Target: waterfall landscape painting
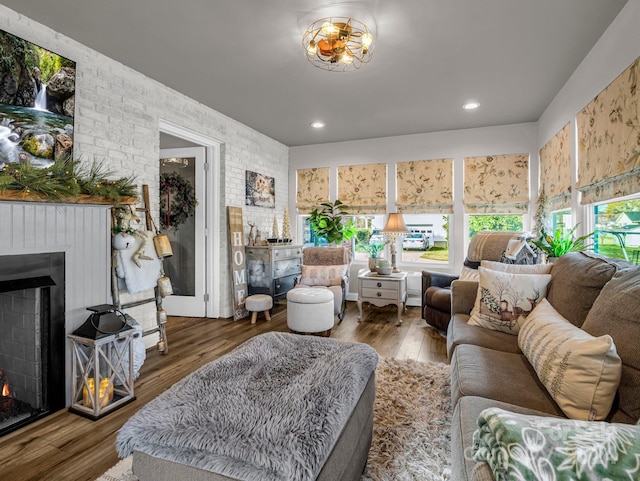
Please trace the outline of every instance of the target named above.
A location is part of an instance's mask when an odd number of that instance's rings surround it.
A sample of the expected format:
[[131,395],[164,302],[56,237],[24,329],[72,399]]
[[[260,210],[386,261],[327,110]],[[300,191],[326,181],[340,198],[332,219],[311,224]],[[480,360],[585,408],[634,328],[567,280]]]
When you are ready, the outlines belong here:
[[30,164],[37,167],[50,167],[55,160],[72,158],[73,148],[76,64],[72,61],[0,29],[0,169],[9,164],[18,162]]

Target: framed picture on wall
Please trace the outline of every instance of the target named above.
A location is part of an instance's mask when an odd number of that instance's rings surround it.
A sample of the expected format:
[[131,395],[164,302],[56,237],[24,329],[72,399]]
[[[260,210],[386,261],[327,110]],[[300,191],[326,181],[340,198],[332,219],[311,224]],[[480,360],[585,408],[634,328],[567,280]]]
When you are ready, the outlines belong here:
[[246,198],[245,205],[252,206],[275,208],[275,179],[272,177],[250,171],[246,171]]
[[12,163],[20,162],[43,168],[51,166],[55,160],[72,158],[73,151],[76,65],[75,62],[0,29],[0,43],[2,47],[3,65],[3,81],[0,85],[0,167]]

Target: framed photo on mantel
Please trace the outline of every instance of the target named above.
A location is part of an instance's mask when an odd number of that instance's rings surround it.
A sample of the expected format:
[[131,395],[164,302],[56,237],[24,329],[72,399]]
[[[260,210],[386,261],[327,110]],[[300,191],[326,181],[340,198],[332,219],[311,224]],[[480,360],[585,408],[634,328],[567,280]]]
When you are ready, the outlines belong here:
[[232,286],[232,292],[234,309],[233,316],[235,321],[243,318],[248,317],[249,313],[246,308],[245,303],[248,291],[246,276],[246,263],[244,242],[243,219],[242,208],[229,206],[228,205],[227,210],[229,241],[230,262],[231,266]]

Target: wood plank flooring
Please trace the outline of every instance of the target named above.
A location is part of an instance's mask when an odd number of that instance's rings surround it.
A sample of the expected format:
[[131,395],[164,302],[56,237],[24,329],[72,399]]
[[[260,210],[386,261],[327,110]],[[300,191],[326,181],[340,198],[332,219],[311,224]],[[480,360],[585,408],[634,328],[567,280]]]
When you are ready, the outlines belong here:
[[[168,325],[170,353],[162,356],[157,350],[149,350],[138,380],[135,384],[136,401],[95,422],[62,410],[26,427],[0,438],[0,479],[10,481],[93,481],[118,461],[115,449],[115,440],[118,429],[142,406],[189,373],[226,353],[253,336],[270,331],[288,331],[286,324],[286,303],[282,302],[275,305],[273,319],[267,323],[261,315],[256,325],[251,326],[248,319],[236,322],[226,319],[170,318]],[[428,326],[420,317],[420,307],[409,307],[403,317],[403,326],[395,326],[396,306],[364,308],[364,322],[358,323],[356,302],[350,302],[345,320],[332,331],[331,338],[368,343],[383,357],[407,358],[423,362],[432,361],[446,362],[446,341],[436,330]]]

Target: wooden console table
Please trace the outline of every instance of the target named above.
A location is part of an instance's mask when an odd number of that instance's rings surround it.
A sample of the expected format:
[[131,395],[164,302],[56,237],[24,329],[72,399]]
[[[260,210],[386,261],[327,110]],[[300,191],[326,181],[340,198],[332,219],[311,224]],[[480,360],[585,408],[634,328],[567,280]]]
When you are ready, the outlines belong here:
[[394,303],[398,307],[397,321],[396,325],[402,325],[402,312],[406,308],[407,286],[406,279],[407,275],[406,272],[395,273],[388,275],[382,275],[366,270],[360,270],[358,277],[358,306],[359,312],[358,321],[362,322],[362,305],[364,301],[379,307],[383,307]]

